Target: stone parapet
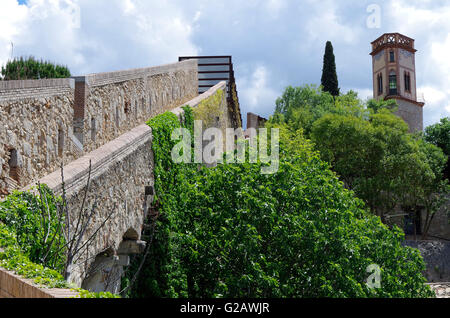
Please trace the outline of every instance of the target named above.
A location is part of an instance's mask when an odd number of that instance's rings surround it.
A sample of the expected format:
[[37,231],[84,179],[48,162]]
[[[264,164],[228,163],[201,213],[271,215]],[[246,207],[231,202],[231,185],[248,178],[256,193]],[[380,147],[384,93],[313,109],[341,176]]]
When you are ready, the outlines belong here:
[[197,67],[197,60],[188,60],[180,62],[151,67],[109,72],[91,74],[84,76],[77,76],[71,77],[77,82],[83,82],[91,87],[95,87],[119,83],[151,76],[180,71],[189,71]]
[[0,298],[75,298],[78,296],[77,292],[67,289],[61,289],[53,288],[49,289],[40,287],[33,283],[32,279],[25,279],[18,275],[10,271],[0,268]]
[[61,79],[52,79],[30,80],[22,80],[0,81],[0,102],[5,101],[9,101],[21,99],[26,99],[43,98],[51,96],[65,94],[69,92],[73,93],[75,86],[75,79],[63,78]]

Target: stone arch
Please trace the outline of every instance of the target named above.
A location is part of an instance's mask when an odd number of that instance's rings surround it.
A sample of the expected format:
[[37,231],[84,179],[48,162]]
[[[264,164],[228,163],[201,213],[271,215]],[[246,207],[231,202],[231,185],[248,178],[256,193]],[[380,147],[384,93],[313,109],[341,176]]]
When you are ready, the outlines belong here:
[[106,291],[114,293],[120,293],[120,284],[123,271],[123,267],[121,264],[121,259],[115,254],[115,250],[111,247],[98,254],[88,268],[87,273],[81,284],[81,288],[94,292],[102,292]]
[[124,233],[123,238],[123,240],[138,240],[140,236],[138,232],[134,228],[130,228]]

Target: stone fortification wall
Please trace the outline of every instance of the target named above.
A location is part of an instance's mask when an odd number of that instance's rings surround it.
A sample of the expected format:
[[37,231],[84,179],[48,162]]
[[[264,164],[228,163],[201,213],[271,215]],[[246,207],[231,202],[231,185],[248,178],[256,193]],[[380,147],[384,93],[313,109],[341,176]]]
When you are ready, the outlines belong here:
[[198,83],[197,74],[197,60],[189,60],[177,63],[154,67],[107,73],[95,74],[76,78],[75,113],[74,124],[75,134],[83,145],[86,152],[92,151],[133,128],[145,122],[149,118],[173,108],[197,96]]
[[[152,139],[151,129],[147,125],[143,124],[134,128],[110,142],[74,161],[64,167],[65,188],[71,216],[72,229],[83,200],[89,174],[89,161],[91,160],[91,170],[90,185],[86,201],[85,208],[89,208],[96,202],[97,208],[91,225],[84,238],[86,240],[113,210],[113,216],[99,232],[73,268],[69,281],[88,289],[92,286],[98,291],[106,283],[97,279],[104,279],[105,275],[93,275],[89,273],[93,263],[106,272],[111,272],[111,267],[128,265],[125,254],[134,248],[124,248],[124,244],[139,244],[141,232],[145,218],[153,198],[153,187],[154,183],[153,170],[154,163],[151,149]],[[207,104],[216,109],[210,102],[216,100],[223,115],[218,121],[220,127],[224,127],[228,124],[227,111],[227,104],[224,96],[225,82],[222,82],[201,95],[172,110],[182,121],[184,112],[181,106],[188,105],[194,108]],[[40,182],[47,185],[59,195],[62,191],[62,184],[60,170],[55,172],[41,179]],[[107,289],[113,292],[117,291],[117,285]],[[86,275],[90,276],[89,283],[86,283]]]
[[12,189],[24,186],[39,178],[56,170],[62,161],[64,165],[81,155],[77,144],[73,142],[72,130],[74,90],[75,84],[74,79],[57,79],[53,80],[0,81],[0,196],[8,194]]
[[66,165],[86,153],[90,152],[111,141],[130,130],[144,123],[148,118],[173,108],[197,96],[198,81],[197,76],[197,59],[159,66],[75,77],[71,79],[55,79],[12,81],[0,81],[0,199],[11,192],[57,170],[62,163]]

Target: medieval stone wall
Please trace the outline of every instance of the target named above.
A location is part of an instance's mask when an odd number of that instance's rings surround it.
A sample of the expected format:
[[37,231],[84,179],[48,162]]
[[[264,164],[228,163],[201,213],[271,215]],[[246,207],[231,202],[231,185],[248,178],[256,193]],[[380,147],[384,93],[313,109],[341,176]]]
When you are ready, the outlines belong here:
[[79,150],[72,140],[73,101],[74,97],[74,79],[59,79],[57,80],[38,80],[8,81],[0,82],[0,196],[9,193],[12,189],[27,185],[38,178],[55,171],[62,161],[65,165],[79,156]]
[[197,96],[198,85],[197,72],[197,60],[189,60],[181,62],[153,67],[81,76],[70,79],[53,79],[0,82],[0,198],[19,188],[34,182],[38,179],[57,170],[62,163],[66,165],[86,153],[90,152],[111,141],[130,130],[142,124],[151,117],[171,109]]
[[[149,68],[138,69],[116,72],[96,74],[76,78],[75,125],[76,134],[83,145],[86,152],[92,151],[158,114],[165,112],[197,96],[198,87],[197,70],[197,60],[188,60],[182,62]],[[82,133],[78,132],[82,128]]]
[[[97,208],[88,230],[83,237],[84,241],[89,238],[113,210],[114,213],[104,227],[100,229],[95,238],[73,266],[69,280],[81,287],[95,260],[99,261],[99,256],[104,257],[105,263],[112,264],[115,256],[118,262],[124,259],[120,246],[123,241],[132,241],[139,242],[144,220],[153,198],[152,190],[154,184],[153,169],[154,163],[151,149],[152,137],[151,130],[145,123],[134,128],[108,143],[72,162],[64,167],[64,178],[68,204],[70,208],[71,228],[75,228],[76,223],[86,190],[88,179],[90,179],[90,184],[84,208],[89,210],[95,204]],[[228,123],[227,112],[227,105],[224,92],[226,88],[225,82],[221,82],[203,94],[173,109],[172,112],[182,120],[184,112],[181,106],[188,105],[195,108],[215,100],[218,105],[209,105],[214,109],[218,110],[224,115],[215,121],[217,114],[213,114],[214,122],[205,125],[206,129],[219,123],[218,127],[225,128]],[[62,186],[60,170],[55,172],[39,180],[42,184],[46,184],[57,194],[62,194]],[[90,281],[89,285],[98,288],[105,282]],[[89,178],[89,162],[91,162],[91,173]],[[91,275],[100,278],[105,277],[101,275]]]

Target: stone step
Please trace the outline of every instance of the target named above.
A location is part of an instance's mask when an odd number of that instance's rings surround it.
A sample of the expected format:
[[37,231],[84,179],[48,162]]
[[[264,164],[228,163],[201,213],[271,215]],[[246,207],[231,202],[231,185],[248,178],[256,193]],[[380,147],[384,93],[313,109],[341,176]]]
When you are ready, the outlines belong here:
[[19,185],[17,181],[7,176],[6,176],[4,180],[5,180],[6,186],[6,190],[10,193],[12,193],[14,189],[15,190],[19,189]]

